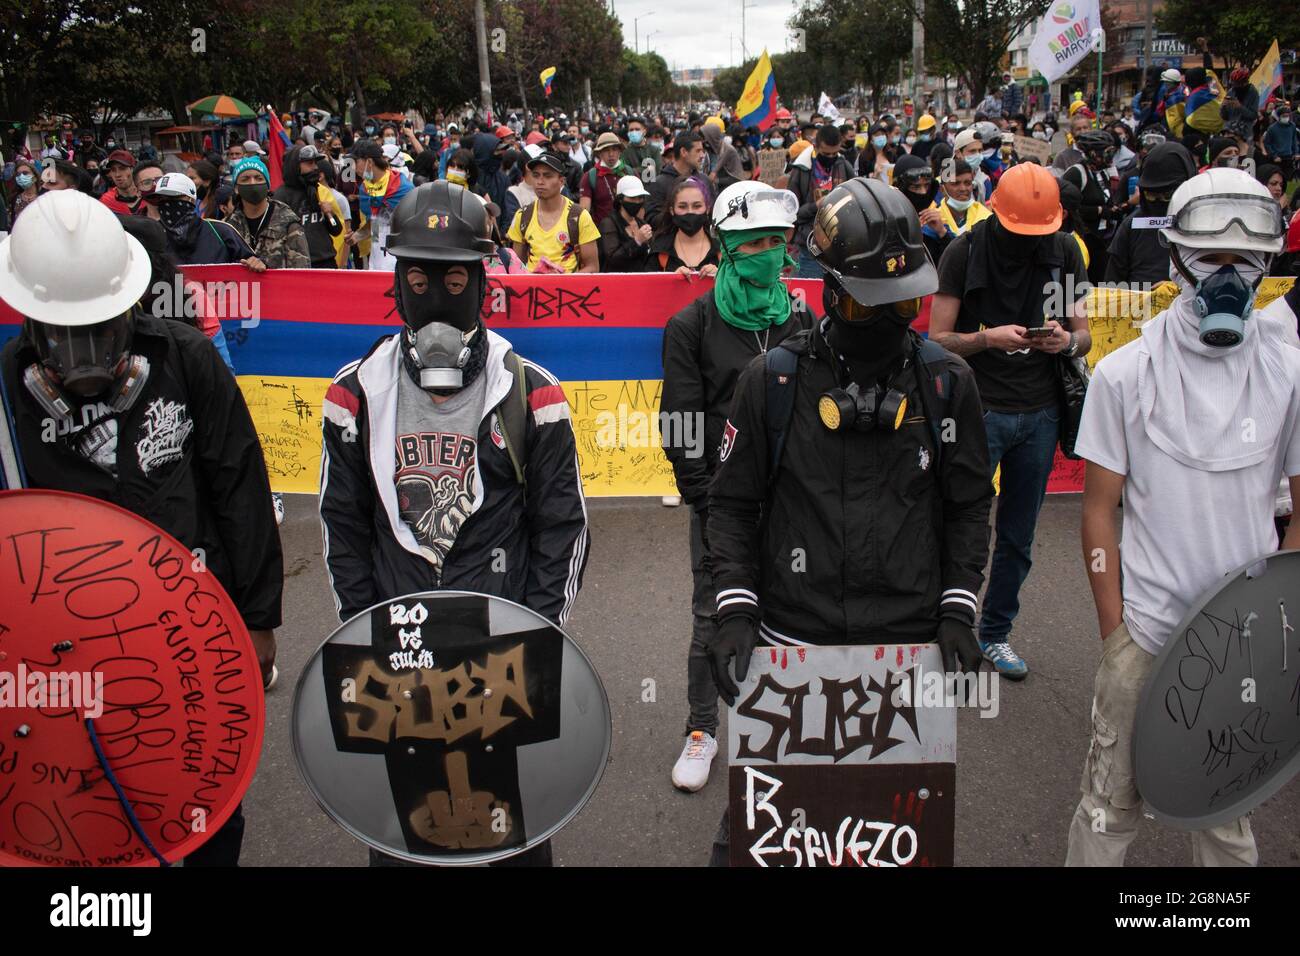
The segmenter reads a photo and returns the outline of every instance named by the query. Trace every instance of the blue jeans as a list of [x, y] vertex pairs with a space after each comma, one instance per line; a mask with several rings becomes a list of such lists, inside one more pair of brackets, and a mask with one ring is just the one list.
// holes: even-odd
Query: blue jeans
[[1029, 573], [1032, 563], [1032, 547], [1037, 520], [1044, 497], [1059, 437], [1059, 407], [1055, 405], [1037, 411], [1017, 413], [989, 411], [984, 414], [991, 468], [1001, 465], [1000, 487], [996, 515], [996, 540], [980, 624], [980, 640], [986, 642], [1006, 642], [1019, 609], [1019, 591]]

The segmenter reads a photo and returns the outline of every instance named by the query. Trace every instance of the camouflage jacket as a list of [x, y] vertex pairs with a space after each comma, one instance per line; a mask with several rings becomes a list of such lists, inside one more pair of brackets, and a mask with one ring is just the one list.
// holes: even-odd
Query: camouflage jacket
[[241, 202], [237, 200], [235, 209], [226, 221], [238, 232], [268, 269], [295, 268], [311, 268], [306, 235], [297, 214], [284, 203], [271, 199], [264, 222], [254, 242]]

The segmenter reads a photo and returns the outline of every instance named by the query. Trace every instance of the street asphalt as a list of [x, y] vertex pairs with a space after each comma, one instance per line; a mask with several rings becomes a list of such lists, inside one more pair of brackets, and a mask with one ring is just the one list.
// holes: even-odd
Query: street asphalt
[[[610, 698], [614, 746], [601, 784], [583, 812], [554, 838], [555, 862], [572, 866], [700, 866], [708, 860], [711, 840], [726, 801], [725, 752], [704, 791], [689, 795], [674, 790], [668, 775], [681, 747], [686, 709], [686, 656], [691, 620], [687, 511], [662, 507], [657, 499], [588, 499], [592, 554], [569, 630], [595, 664]], [[1034, 568], [1022, 592], [1022, 609], [1011, 642], [1032, 668], [1025, 682], [1000, 682], [1000, 714], [985, 720], [973, 709], [958, 710], [956, 865], [1057, 866], [1062, 863], [1088, 742], [1093, 679], [1102, 648], [1078, 545], [1080, 495], [1049, 496], [1038, 527]], [[278, 632], [280, 681], [269, 697], [266, 740], [259, 769], [247, 799], [243, 865], [327, 866], [366, 865], [367, 849], [339, 828], [316, 804], [298, 775], [290, 744], [290, 703], [297, 676], [316, 647], [338, 625], [321, 556], [321, 535], [313, 496], [287, 495], [287, 517], [281, 529], [285, 558], [284, 627]], [[1294, 782], [1255, 811], [1253, 822], [1263, 866], [1300, 866], [1300, 783]], [[1145, 820], [1127, 860], [1133, 866], [1186, 866], [1192, 861], [1188, 836]], [[655, 701], [642, 701], [646, 678], [654, 680]]]

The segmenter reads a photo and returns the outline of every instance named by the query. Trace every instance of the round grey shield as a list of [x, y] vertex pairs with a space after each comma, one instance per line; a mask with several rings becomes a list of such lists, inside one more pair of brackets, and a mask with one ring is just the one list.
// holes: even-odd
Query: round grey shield
[[405, 861], [438, 865], [477, 865], [513, 856], [548, 839], [575, 816], [594, 792], [608, 759], [612, 718], [603, 685], [583, 651], [558, 627], [531, 610], [501, 598], [467, 592], [447, 591], [412, 594], [379, 604], [355, 616], [332, 633], [311, 657], [296, 686], [292, 711], [292, 740], [299, 771], [319, 804], [345, 830], [374, 849]]
[[1137, 787], [1149, 811], [1161, 822], [1183, 829], [1201, 829], [1225, 824], [1243, 815], [1285, 786], [1300, 770], [1300, 644], [1295, 629], [1300, 626], [1300, 551], [1277, 552], [1237, 570], [1202, 596], [1173, 633], [1155, 661], [1139, 701], [1132, 747]]

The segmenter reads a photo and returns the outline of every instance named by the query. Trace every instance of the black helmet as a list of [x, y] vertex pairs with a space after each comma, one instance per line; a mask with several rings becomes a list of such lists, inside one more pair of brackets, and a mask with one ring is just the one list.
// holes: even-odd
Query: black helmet
[[1100, 129], [1089, 129], [1075, 136], [1073, 146], [1086, 155], [1090, 153], [1104, 153], [1108, 150], [1116, 150], [1116, 143], [1112, 134], [1108, 131]]
[[1143, 162], [1139, 178], [1139, 188], [1157, 191], [1171, 191], [1197, 174], [1197, 168], [1189, 151], [1180, 143], [1169, 141], [1159, 143], [1151, 149]]
[[384, 251], [396, 258], [468, 263], [480, 260], [496, 251], [488, 236], [487, 213], [482, 200], [462, 187], [442, 179], [418, 186], [399, 203], [394, 212]]
[[807, 246], [822, 267], [858, 302], [864, 305], [885, 305], [931, 294], [938, 290], [938, 275], [926, 252], [917, 214], [903, 193], [875, 179], [854, 178], [833, 189], [819, 204]]

